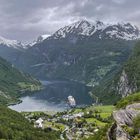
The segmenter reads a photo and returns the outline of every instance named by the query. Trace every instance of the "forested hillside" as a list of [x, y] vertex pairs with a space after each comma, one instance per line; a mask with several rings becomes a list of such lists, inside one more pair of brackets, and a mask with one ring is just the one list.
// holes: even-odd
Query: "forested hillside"
[[12, 103], [17, 102], [18, 99], [16, 98], [18, 97], [23, 93], [28, 90], [31, 91], [37, 90], [39, 89], [41, 85], [39, 81], [36, 80], [30, 76], [23, 73], [17, 70], [13, 65], [9, 63], [5, 60], [1, 58], [0, 59], [0, 104], [8, 104]]
[[[140, 42], [137, 42], [128, 60], [124, 65], [117, 73], [115, 76], [109, 78], [105, 78], [100, 84], [100, 85], [95, 87], [93, 90], [93, 94], [100, 98], [100, 102], [107, 104], [111, 104], [115, 103], [122, 97], [124, 97], [132, 93], [134, 93], [138, 91], [140, 91]], [[113, 98], [110, 98], [111, 97]]]
[[17, 112], [11, 110], [7, 108], [0, 105], [0, 139], [5, 140], [55, 140], [59, 137], [58, 132], [57, 133], [54, 131], [48, 133], [40, 129], [38, 129], [38, 130], [33, 127], [28, 120], [23, 117], [22, 115]]

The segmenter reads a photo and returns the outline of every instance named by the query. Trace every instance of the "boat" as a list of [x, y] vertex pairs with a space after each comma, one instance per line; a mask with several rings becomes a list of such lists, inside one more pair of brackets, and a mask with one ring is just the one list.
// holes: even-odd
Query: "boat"
[[71, 95], [67, 97], [69, 106], [72, 108], [76, 107], [76, 102], [73, 96], [72, 97]]

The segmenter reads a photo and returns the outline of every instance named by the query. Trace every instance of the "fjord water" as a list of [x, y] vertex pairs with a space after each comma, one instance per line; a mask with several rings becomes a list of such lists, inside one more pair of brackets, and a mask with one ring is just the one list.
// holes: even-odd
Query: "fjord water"
[[90, 105], [93, 103], [93, 99], [91, 98], [89, 94], [90, 88], [80, 83], [68, 81], [42, 81], [43, 85], [44, 85], [44, 89], [40, 91], [36, 92], [32, 94], [29, 93], [19, 99], [23, 100], [22, 101], [22, 103], [16, 105], [10, 106], [9, 107], [14, 110], [19, 111], [63, 111], [69, 108], [67, 102], [67, 98], [70, 94], [71, 95], [75, 98], [77, 106]]

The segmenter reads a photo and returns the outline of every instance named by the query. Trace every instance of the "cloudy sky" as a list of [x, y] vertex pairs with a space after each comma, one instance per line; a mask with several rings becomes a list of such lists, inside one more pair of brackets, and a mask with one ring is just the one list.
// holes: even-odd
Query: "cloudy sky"
[[106, 22], [118, 22], [122, 21], [126, 22], [130, 22], [140, 27], [140, 0], [0, 0], [0, 35], [7, 38], [20, 40], [24, 42], [28, 42], [34, 40], [38, 36], [42, 34], [51, 34], [61, 27], [76, 21], [80, 19], [95, 20], [100, 20]]

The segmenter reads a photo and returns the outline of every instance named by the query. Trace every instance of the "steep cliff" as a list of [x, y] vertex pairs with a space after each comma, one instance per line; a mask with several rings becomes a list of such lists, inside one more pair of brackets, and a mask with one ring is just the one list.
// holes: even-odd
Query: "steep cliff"
[[116, 127], [114, 131], [116, 140], [131, 140], [132, 138], [132, 136], [128, 133], [130, 132], [127, 132], [126, 128], [133, 129], [133, 119], [140, 113], [139, 108], [140, 110], [140, 103], [134, 103], [136, 104], [129, 105], [124, 109], [120, 109], [120, 110], [113, 113], [113, 116], [116, 122]]
[[129, 78], [125, 70], [123, 70], [120, 77], [117, 88], [118, 94], [119, 94], [123, 97], [127, 96], [128, 95], [137, 91], [137, 86], [136, 83], [134, 78], [132, 82], [129, 81]]
[[127, 62], [124, 66], [123, 70], [120, 77], [117, 88], [118, 93], [122, 95], [122, 97], [127, 96], [127, 95], [135, 92], [140, 90], [140, 42], [138, 42], [135, 47], [133, 52], [131, 56]]
[[[115, 70], [112, 71], [113, 75], [111, 78], [111, 76], [107, 77], [107, 76], [103, 79], [99, 85], [99, 86], [94, 87], [93, 91], [92, 93], [98, 97], [99, 97], [101, 103], [102, 102], [104, 104], [111, 104], [116, 102], [121, 98], [127, 96], [132, 93], [134, 93], [140, 91], [140, 42], [138, 42], [134, 48], [132, 53], [127, 61], [123, 66], [122, 68]], [[111, 75], [111, 74], [112, 73], [108, 74]], [[111, 97], [113, 98], [110, 98]]]
[[139, 137], [140, 132], [138, 131], [140, 128], [139, 123], [140, 105], [139, 100], [140, 102], [140, 93], [139, 93], [132, 95], [125, 98], [118, 102], [116, 107], [120, 109], [113, 112], [113, 117], [115, 122], [109, 130], [108, 133], [108, 140], [132, 140], [136, 139], [137, 140]]

